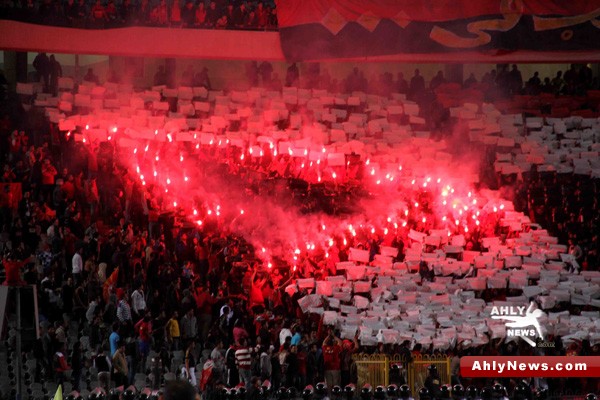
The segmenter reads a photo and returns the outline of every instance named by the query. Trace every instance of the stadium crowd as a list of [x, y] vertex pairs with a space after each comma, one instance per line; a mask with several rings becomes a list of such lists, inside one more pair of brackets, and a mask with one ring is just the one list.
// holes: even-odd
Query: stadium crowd
[[[269, 381], [273, 388], [292, 387], [299, 391], [323, 381], [331, 388], [358, 382], [353, 353], [400, 354], [407, 358], [443, 354], [436, 348], [408, 342], [394, 345], [360, 346], [357, 340], [341, 339], [339, 333], [325, 325], [319, 315], [303, 313], [297, 301], [308, 292], [301, 289], [291, 296], [285, 289], [288, 283], [297, 278], [335, 274], [331, 268], [313, 268], [324, 263], [303, 253], [305, 268], [292, 269], [284, 262], [269, 269], [259, 261], [251, 244], [219, 225], [198, 227], [157, 206], [146, 189], [133, 181], [122, 161], [120, 152], [109, 143], [89, 147], [57, 132], [34, 109], [25, 112], [14, 97], [4, 103], [0, 129], [1, 151], [0, 245], [6, 279], [10, 284], [38, 284], [38, 290], [42, 335], [27, 351], [36, 359], [31, 382], [50, 381], [69, 384], [75, 390], [135, 384], [141, 375], [159, 386], [173, 375], [187, 379], [208, 398], [220, 398], [223, 387], [245, 386], [248, 399], [255, 399], [262, 382]], [[531, 218], [571, 245], [570, 249], [584, 269], [598, 270], [598, 180], [569, 175], [564, 177], [532, 171], [520, 182], [501, 182], [514, 187], [516, 209], [529, 212]], [[444, 353], [452, 359], [452, 384], [490, 388], [498, 382], [510, 391], [547, 387], [553, 393], [584, 393], [599, 390], [593, 379], [503, 380], [497, 382], [461, 378], [457, 367], [460, 357], [466, 355], [559, 355], [600, 355], [600, 345], [586, 341], [563, 346], [560, 337], [553, 337], [555, 347], [543, 350], [534, 349], [523, 342], [505, 342], [496, 338], [483, 346], [464, 348], [458, 345]], [[409, 85], [400, 75], [395, 88], [411, 97], [432, 96], [417, 70]], [[357, 70], [345, 81], [346, 90], [388, 90], [389, 73], [381, 76], [382, 83], [367, 84]], [[336, 243], [339, 262], [347, 259], [347, 249], [361, 242], [366, 250], [374, 250], [379, 243], [358, 237], [355, 243]], [[485, 289], [476, 295], [486, 300], [507, 298], [511, 289]], [[441, 396], [440, 379], [432, 368], [425, 385], [433, 396]], [[260, 165], [246, 165], [243, 170], [227, 170], [231, 180], [239, 177]], [[581, 90], [567, 82], [552, 86], [555, 93]], [[402, 260], [406, 237], [400, 236], [393, 241], [399, 251], [397, 259]], [[575, 315], [582, 310], [569, 304], [559, 304], [554, 311], [568, 310]], [[494, 79], [493, 87], [521, 89]], [[544, 90], [536, 80], [524, 90]], [[443, 75], [429, 85], [432, 90], [443, 82]], [[405, 384], [405, 375], [399, 374], [394, 383]]]
[[209, 1], [177, 0], [167, 2], [166, 0], [155, 1], [143, 0], [136, 2], [129, 0], [118, 2], [113, 0], [89, 2], [84, 0], [68, 0], [64, 2], [47, 0], [39, 1], [28, 0], [21, 2], [7, 0], [0, 3], [0, 19], [6, 19], [48, 25], [78, 28], [98, 29], [137, 26], [207, 29], [277, 30], [277, 15], [274, 1], [234, 1], [228, 2], [216, 0]]

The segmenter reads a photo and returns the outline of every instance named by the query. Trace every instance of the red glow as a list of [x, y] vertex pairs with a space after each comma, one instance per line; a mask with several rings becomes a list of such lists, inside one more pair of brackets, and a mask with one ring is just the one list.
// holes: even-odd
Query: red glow
[[[476, 190], [461, 177], [456, 178], [433, 170], [427, 172], [428, 176], [409, 168], [401, 173], [403, 166], [374, 158], [372, 167], [370, 158], [366, 157], [363, 173], [374, 177], [361, 180], [361, 184], [377, 199], [378, 206], [368, 210], [365, 215], [319, 216], [301, 220], [306, 226], [293, 227], [285, 236], [278, 236], [279, 242], [270, 242], [269, 235], [254, 237], [258, 220], [265, 220], [262, 211], [238, 198], [228, 199], [215, 190], [205, 197], [197, 195], [202, 192], [203, 177], [196, 166], [200, 166], [208, 155], [211, 161], [219, 157], [228, 163], [235, 172], [238, 167], [250, 169], [259, 164], [278, 163], [309, 183], [328, 181], [324, 186], [339, 188], [353, 179], [348, 172], [352, 165], [342, 160], [339, 165], [333, 165], [327, 157], [318, 158], [319, 153], [326, 153], [327, 149], [318, 144], [314, 155], [315, 146], [302, 144], [297, 147], [283, 147], [283, 154], [278, 157], [278, 143], [273, 141], [256, 144], [249, 140], [240, 145], [239, 140], [217, 139], [209, 141], [211, 145], [218, 142], [220, 146], [209, 149], [197, 141], [189, 142], [179, 141], [179, 132], [154, 131], [157, 138], [141, 139], [124, 153], [130, 156], [129, 170], [137, 172], [132, 176], [145, 186], [145, 175], [156, 177], [148, 186], [154, 194], [165, 191], [159, 195], [162, 208], [179, 207], [182, 214], [190, 217], [190, 221], [200, 226], [203, 222], [197, 218], [216, 215], [210, 222], [247, 237], [261, 252], [264, 265], [271, 265], [272, 257], [280, 257], [289, 262], [294, 258], [302, 260], [304, 249], [313, 257], [335, 257], [336, 244], [353, 247], [363, 244], [375, 234], [382, 239], [390, 234], [393, 225], [392, 235], [406, 235], [410, 229], [420, 230], [441, 229], [450, 236], [476, 231], [478, 226], [488, 224], [488, 218], [499, 219], [490, 210], [505, 209], [497, 197], [485, 195]], [[265, 149], [267, 145], [274, 151], [264, 160], [257, 160], [260, 146]], [[119, 133], [117, 144], [130, 136], [129, 129]], [[151, 143], [152, 151], [147, 158], [137, 150], [143, 146], [146, 153]], [[290, 158], [286, 155], [294, 155], [294, 149], [299, 149], [294, 156], [310, 154], [310, 158]], [[332, 147], [334, 153], [341, 154], [337, 147]], [[243, 206], [250, 215], [245, 218], [239, 218], [246, 213]], [[408, 229], [398, 231], [399, 225]], [[390, 237], [383, 246], [389, 246]], [[254, 157], [245, 157], [246, 152]], [[292, 220], [296, 217], [283, 216]], [[440, 185], [430, 184], [432, 180]], [[260, 155], [265, 156], [261, 148]], [[219, 203], [223, 203], [223, 212]]]

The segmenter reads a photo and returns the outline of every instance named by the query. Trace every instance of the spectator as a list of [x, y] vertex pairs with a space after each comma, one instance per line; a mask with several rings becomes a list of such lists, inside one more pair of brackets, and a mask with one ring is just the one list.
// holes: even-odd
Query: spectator
[[171, 347], [172, 350], [179, 350], [180, 346], [180, 330], [178, 318], [178, 312], [174, 311], [171, 318], [168, 321], [165, 326], [166, 338]]
[[186, 373], [191, 384], [195, 387], [197, 385], [196, 372], [195, 374], [196, 361], [194, 356], [195, 346], [195, 341], [191, 340], [188, 345], [185, 354], [185, 365]]
[[121, 338], [118, 332], [119, 325], [115, 322], [112, 326], [112, 333], [111, 333], [109, 338], [110, 348], [111, 353], [110, 354], [111, 358], [113, 357], [118, 348], [118, 346], [121, 340]]
[[541, 91], [544, 93], [552, 93], [554, 90], [554, 86], [551, 81], [550, 78], [546, 77], [545, 79], [544, 77], [544, 82], [541, 88]]
[[184, 86], [190, 87], [194, 86], [194, 74], [193, 65], [189, 63], [185, 70], [182, 74], [181, 81], [181, 85]]
[[83, 265], [83, 261], [81, 255], [83, 249], [82, 247], [78, 247], [75, 252], [72, 259], [72, 272], [73, 280], [77, 286], [82, 282]]
[[57, 171], [55, 167], [51, 163], [50, 159], [46, 158], [42, 167], [42, 186], [43, 184], [42, 194], [44, 199], [47, 199], [49, 194], [51, 193], [54, 188], [55, 180], [55, 176], [57, 175]]
[[105, 7], [102, 5], [101, 0], [96, 0], [95, 4], [90, 11], [90, 18], [93, 28], [97, 29], [104, 28], [106, 23], [108, 20], [108, 16]]
[[539, 72], [535, 71], [533, 76], [528, 80], [526, 88], [527, 92], [533, 95], [538, 95], [541, 91], [541, 81], [539, 77]]
[[411, 80], [410, 85], [408, 96], [409, 99], [416, 99], [423, 95], [425, 90], [425, 83], [424, 78], [420, 74], [420, 70], [415, 68], [414, 75]]
[[182, 318], [181, 321], [181, 328], [182, 338], [185, 344], [191, 341], [195, 341], [197, 337], [198, 332], [197, 321], [195, 314], [194, 316], [194, 311], [191, 307]]
[[182, 7], [180, 3], [180, 0], [174, 0], [171, 6], [170, 15], [170, 23], [172, 27], [181, 27], [182, 25]]
[[132, 328], [132, 321], [131, 308], [129, 305], [125, 296], [125, 292], [121, 289], [117, 289], [117, 297], [118, 303], [116, 312], [116, 316], [120, 323], [128, 328]]
[[195, 11], [195, 14], [194, 25], [201, 28], [206, 26], [206, 22], [207, 12], [205, 8], [204, 2], [200, 2], [197, 7]]
[[116, 6], [114, 2], [114, 0], [109, 0], [108, 3], [105, 8], [105, 11], [109, 26], [116, 26], [119, 18], [119, 14]]
[[64, 15], [66, 19], [67, 25], [68, 26], [75, 26], [75, 21], [77, 20], [78, 16], [78, 4], [74, 1], [76, 0], [67, 0], [66, 4], [64, 6]]
[[80, 387], [82, 372], [83, 364], [83, 360], [81, 348], [81, 342], [78, 340], [74, 343], [70, 359], [71, 360], [72, 376], [73, 390], [79, 391]]
[[315, 385], [315, 384], [323, 379], [324, 375], [324, 368], [322, 355], [321, 351], [316, 343], [312, 343], [306, 360], [307, 380], [306, 379], [307, 384]]
[[208, 69], [207, 67], [203, 67], [203, 68], [200, 72], [195, 75], [193, 81], [193, 85], [196, 87], [203, 87], [209, 90], [213, 89], [212, 88], [208, 74]]
[[169, 22], [169, 12], [168, 7], [165, 0], [160, 0], [159, 4], [156, 5], [152, 10], [150, 16], [150, 20], [153, 25], [158, 26], [166, 26]]
[[159, 65], [158, 70], [154, 76], [154, 84], [155, 86], [159, 86], [166, 85], [167, 83], [167, 76], [164, 65]]
[[267, 6], [268, 19], [268, 23], [267, 28], [269, 29], [273, 29], [277, 28], [278, 24], [278, 22], [277, 11], [275, 7], [271, 8]]
[[135, 5], [129, 0], [124, 0], [122, 4], [119, 8], [119, 17], [121, 22], [126, 26], [133, 26], [136, 22], [137, 15], [136, 15], [138, 11]]
[[76, 18], [74, 22], [74, 27], [79, 28], [85, 28], [86, 26], [86, 22], [88, 18], [89, 14], [89, 8], [86, 2], [86, 0], [78, 0], [77, 9], [77, 14]]
[[349, 340], [344, 340], [342, 344], [342, 350], [340, 353], [340, 368], [341, 374], [340, 376], [342, 388], [351, 383], [356, 383], [356, 380], [352, 378], [354, 374], [353, 371], [355, 366], [354, 364], [353, 357], [354, 353], [358, 351], [359, 346], [358, 341], [355, 336], [353, 342], [347, 341]]
[[227, 21], [227, 28], [230, 29], [235, 29], [234, 21], [234, 17], [235, 11], [233, 3], [229, 3], [226, 8], [225, 10], [224, 17], [226, 17]]
[[284, 361], [286, 377], [285, 381], [287, 386], [292, 387], [292, 386], [300, 389], [301, 382], [300, 381], [300, 373], [298, 357], [298, 347], [295, 345], [291, 345], [287, 354]]
[[217, 21], [215, 25], [215, 29], [224, 29], [228, 27], [228, 22], [227, 17], [226, 15], [222, 15]]
[[323, 353], [324, 373], [326, 382], [328, 387], [332, 387], [341, 384], [341, 363], [340, 354], [342, 350], [340, 339], [335, 336], [331, 330], [323, 343], [322, 349]]
[[214, 366], [214, 370], [213, 372], [215, 376], [215, 381], [219, 381], [223, 382], [226, 381], [226, 361], [223, 352], [223, 340], [218, 338], [217, 337], [215, 346], [212, 350], [210, 354], [210, 358], [213, 362]]
[[217, 8], [216, 2], [215, 1], [211, 1], [209, 5], [209, 7], [206, 11], [205, 24], [207, 27], [214, 28], [219, 18], [221, 17], [220, 12]]
[[246, 14], [246, 18], [244, 22], [244, 26], [245, 28], [256, 29], [258, 26], [258, 22], [255, 11], [251, 10]]
[[252, 373], [251, 369], [252, 363], [252, 349], [248, 347], [246, 338], [242, 337], [239, 341], [239, 345], [235, 351], [235, 355], [236, 365], [238, 369], [239, 373], [239, 377], [240, 383], [245, 385], [247, 390], [250, 388], [251, 382]]
[[212, 308], [215, 303], [215, 301], [212, 297], [205, 286], [198, 286], [194, 295], [199, 317], [198, 321], [200, 328], [200, 338], [203, 342], [207, 339], [210, 327], [212, 323]]
[[409, 90], [409, 88], [408, 83], [404, 77], [404, 75], [402, 72], [398, 72], [397, 77], [396, 89], [398, 93], [404, 94], [408, 94]]
[[268, 12], [266, 8], [264, 6], [263, 2], [258, 2], [257, 7], [255, 10], [256, 19], [257, 23], [257, 28], [261, 29], [265, 29], [267, 27], [268, 23]]
[[67, 277], [67, 280], [61, 289], [62, 311], [69, 315], [73, 314], [74, 294], [73, 279]]
[[127, 385], [128, 374], [129, 374], [125, 351], [125, 344], [122, 340], [119, 344], [117, 349], [112, 358], [113, 375], [112, 379], [115, 383], [116, 387], [123, 385]]
[[243, 326], [242, 320], [238, 319], [235, 323], [235, 325], [233, 329], [233, 337], [234, 341], [237, 345], [241, 345], [242, 341], [242, 340], [246, 340], [249, 336], [248, 332], [246, 330]]
[[50, 61], [46, 53], [42, 52], [37, 55], [34, 60], [32, 64], [36, 72], [37, 79], [38, 81], [42, 80], [44, 84], [44, 92], [48, 92], [49, 86], [49, 79], [51, 71]]
[[288, 68], [287, 70], [286, 77], [286, 85], [287, 87], [292, 86], [296, 86], [298, 85], [299, 77], [299, 71], [297, 66], [296, 63], [292, 63]]
[[269, 350], [264, 346], [260, 348], [259, 364], [260, 378], [263, 382], [266, 380], [271, 380], [272, 376], [272, 369], [271, 354], [272, 350]]
[[141, 2], [137, 10], [136, 19], [136, 23], [143, 25], [150, 24], [151, 22], [151, 16], [153, 8], [151, 6], [149, 2], [149, 0], [141, 0]]
[[474, 73], [471, 73], [467, 79], [467, 80], [464, 81], [463, 86], [465, 88], [473, 88], [477, 83]]
[[65, 380], [67, 371], [71, 370], [71, 368], [68, 364], [66, 360], [66, 346], [62, 343], [57, 350], [54, 355], [54, 363], [55, 379], [58, 384], [63, 384]]
[[558, 71], [556, 74], [555, 78], [552, 79], [551, 84], [553, 88], [553, 93], [558, 94], [562, 93], [565, 83], [564, 79], [562, 77], [562, 71]]
[[195, 21], [195, 13], [196, 11], [193, 0], [187, 0], [181, 12], [181, 18], [183, 27], [188, 28], [193, 28]]
[[516, 64], [512, 64], [512, 69], [509, 74], [510, 88], [511, 94], [515, 95], [516, 94], [520, 94], [523, 86], [523, 82], [522, 75], [518, 68]]
[[442, 71], [438, 71], [436, 76], [430, 81], [430, 89], [433, 90], [437, 88], [439, 86], [447, 82], [444, 76]]
[[132, 307], [135, 318], [137, 320], [144, 316], [146, 312], [146, 303], [144, 289], [144, 284], [140, 283], [137, 289], [131, 294]]
[[89, 68], [86, 74], [83, 78], [83, 81], [88, 82], [92, 82], [98, 84], [99, 84], [99, 80], [98, 76], [94, 74], [94, 72], [92, 68]]
[[237, 386], [240, 381], [240, 378], [238, 370], [236, 353], [238, 346], [232, 343], [229, 347], [225, 354], [225, 361], [227, 369], [227, 373], [226, 382], [227, 386], [232, 387]]

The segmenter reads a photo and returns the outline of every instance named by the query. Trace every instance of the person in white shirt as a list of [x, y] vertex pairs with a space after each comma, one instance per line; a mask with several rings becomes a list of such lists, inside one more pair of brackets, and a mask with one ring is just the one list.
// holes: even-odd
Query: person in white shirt
[[88, 308], [86, 312], [86, 318], [87, 320], [90, 325], [92, 324], [95, 317], [96, 311], [96, 307], [97, 307], [99, 303], [99, 299], [98, 297], [89, 302]]
[[59, 231], [59, 221], [60, 220], [56, 219], [53, 224], [49, 226], [46, 233], [48, 237], [48, 240], [51, 241], [56, 233], [57, 235]]
[[77, 286], [81, 281], [81, 277], [83, 270], [83, 261], [81, 256], [82, 248], [78, 247], [72, 259], [72, 271], [73, 279]]
[[142, 282], [139, 287], [133, 292], [131, 296], [132, 304], [132, 308], [134, 312], [137, 319], [142, 318], [144, 316], [146, 309], [146, 304], [144, 290], [144, 286]]
[[279, 334], [280, 345], [283, 345], [285, 342], [285, 338], [289, 336], [291, 338], [293, 335], [291, 331], [288, 327], [288, 323], [286, 321], [283, 326]]

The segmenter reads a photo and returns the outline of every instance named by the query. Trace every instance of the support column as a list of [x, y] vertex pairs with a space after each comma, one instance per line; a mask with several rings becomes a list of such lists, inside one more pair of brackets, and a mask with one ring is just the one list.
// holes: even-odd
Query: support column
[[176, 86], [177, 78], [176, 74], [177, 68], [177, 64], [175, 59], [173, 58], [169, 58], [165, 59], [165, 69], [167, 77], [167, 86], [171, 88], [175, 88]]
[[27, 60], [27, 52], [4, 51], [4, 74], [8, 82], [10, 90], [14, 90], [17, 82], [27, 82], [28, 71]]
[[444, 69], [444, 73], [445, 77], [448, 82], [458, 83], [462, 85], [464, 78], [463, 74], [464, 74], [464, 64], [445, 64]]

